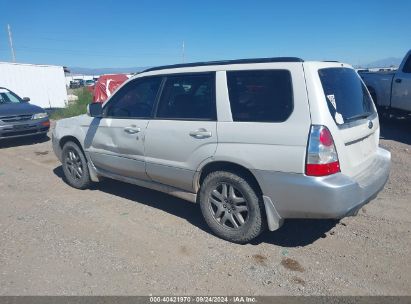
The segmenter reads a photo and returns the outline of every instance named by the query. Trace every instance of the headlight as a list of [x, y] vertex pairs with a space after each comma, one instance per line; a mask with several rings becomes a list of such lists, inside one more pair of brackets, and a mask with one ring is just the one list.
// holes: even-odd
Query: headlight
[[33, 120], [41, 119], [46, 118], [48, 117], [47, 113], [36, 113], [38, 114], [34, 114], [32, 117]]

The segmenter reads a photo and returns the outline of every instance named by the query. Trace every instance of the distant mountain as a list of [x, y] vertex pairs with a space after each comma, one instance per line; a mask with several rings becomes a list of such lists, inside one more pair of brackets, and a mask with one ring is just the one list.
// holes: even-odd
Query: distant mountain
[[402, 58], [399, 58], [392, 57], [388, 58], [382, 59], [366, 64], [360, 66], [363, 68], [375, 68], [392, 67], [398, 67], [400, 64], [402, 60]]
[[139, 67], [119, 68], [92, 68], [74, 67], [70, 67], [68, 68], [71, 73], [71, 74], [90, 75], [114, 74], [123, 73], [135, 73], [140, 72], [148, 68], [149, 67]]

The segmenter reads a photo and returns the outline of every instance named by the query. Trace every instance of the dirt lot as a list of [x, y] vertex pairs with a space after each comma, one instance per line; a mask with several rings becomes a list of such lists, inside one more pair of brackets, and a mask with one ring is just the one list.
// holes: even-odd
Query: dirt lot
[[84, 191], [75, 190], [64, 183], [61, 168], [51, 149], [51, 141], [14, 140], [1, 143], [0, 160], [0, 295], [146, 295], [151, 294], [230, 295], [239, 294], [262, 295], [328, 294], [339, 295], [411, 295], [411, 120], [393, 120], [382, 124], [382, 145], [392, 152], [392, 172], [388, 184], [375, 200], [361, 210], [358, 216], [344, 219], [340, 222], [299, 220], [288, 221], [279, 231], [264, 234], [252, 244], [238, 245], [226, 242], [213, 236], [203, 222], [199, 208], [194, 204], [157, 192], [110, 180]]

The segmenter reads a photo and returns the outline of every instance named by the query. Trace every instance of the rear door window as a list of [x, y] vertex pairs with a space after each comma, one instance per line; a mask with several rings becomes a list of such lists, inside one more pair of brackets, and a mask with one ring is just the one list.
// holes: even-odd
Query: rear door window
[[375, 112], [372, 101], [365, 86], [358, 75], [353, 69], [347, 68], [325, 68], [318, 71], [327, 103], [330, 113], [337, 124], [340, 125], [361, 119], [366, 118]]
[[289, 71], [285, 70], [248, 70], [246, 71], [227, 71], [227, 79], [231, 109], [233, 121], [244, 122], [283, 122], [291, 115], [293, 108], [293, 95], [291, 75]]
[[188, 74], [184, 75], [168, 76], [164, 86], [158, 106], [156, 118], [160, 119], [181, 120], [216, 120], [215, 82], [215, 73], [209, 73], [205, 74]]

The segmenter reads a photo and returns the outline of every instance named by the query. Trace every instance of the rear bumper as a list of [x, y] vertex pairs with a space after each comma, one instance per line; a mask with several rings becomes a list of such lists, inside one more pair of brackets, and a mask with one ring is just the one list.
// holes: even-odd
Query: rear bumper
[[391, 153], [379, 147], [375, 160], [370, 166], [359, 175], [354, 177], [349, 177], [341, 173], [325, 177], [312, 177], [301, 174], [296, 174], [273, 172], [258, 170], [254, 172], [261, 186], [265, 200], [271, 200], [280, 218], [342, 218], [346, 216], [355, 215], [362, 206], [372, 200], [384, 186], [388, 179], [390, 170], [390, 165]]
[[32, 120], [19, 123], [9, 124], [4, 124], [0, 125], [0, 139], [4, 139], [21, 137], [32, 136], [38, 135], [45, 134], [49, 131], [50, 125], [49, 119], [47, 117], [46, 119], [42, 119], [34, 121]]

